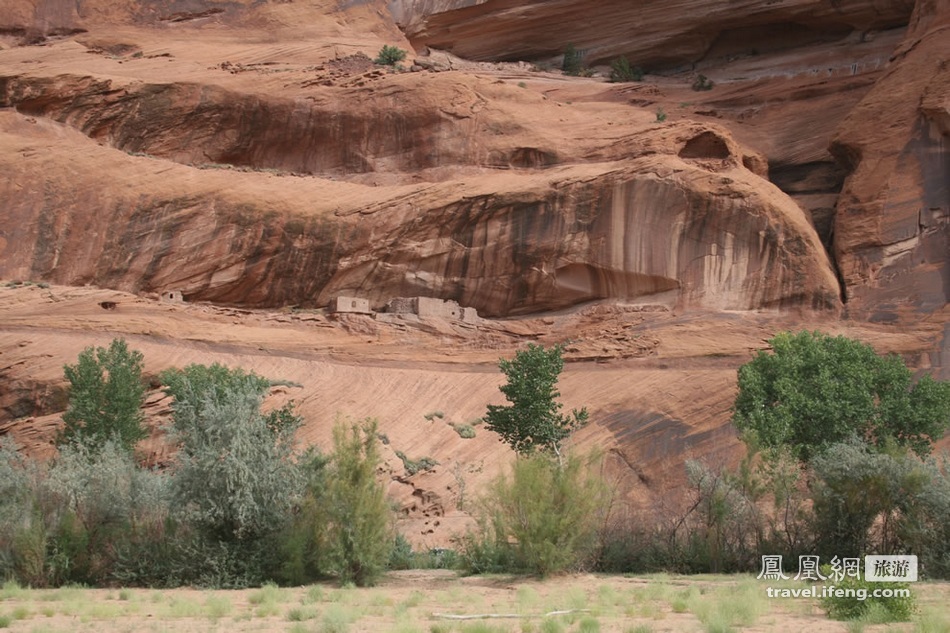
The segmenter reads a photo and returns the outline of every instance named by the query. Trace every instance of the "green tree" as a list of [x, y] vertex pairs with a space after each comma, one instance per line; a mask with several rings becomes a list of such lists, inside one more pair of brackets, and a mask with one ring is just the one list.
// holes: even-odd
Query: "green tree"
[[375, 64], [380, 65], [386, 65], [394, 67], [405, 59], [407, 55], [406, 51], [394, 46], [384, 45], [380, 50], [377, 57], [374, 61]]
[[376, 470], [380, 461], [378, 446], [376, 421], [369, 419], [360, 424], [338, 422], [333, 431], [334, 452], [330, 462], [323, 499], [327, 518], [327, 549], [328, 570], [345, 582], [350, 581], [359, 586], [373, 585], [387, 566], [394, 540], [391, 525], [391, 513], [382, 484], [376, 480]]
[[547, 350], [541, 345], [529, 344], [526, 350], [520, 350], [512, 360], [500, 360], [499, 367], [509, 380], [500, 389], [512, 405], [507, 406], [489, 405], [486, 417], [487, 428], [495, 432], [520, 455], [527, 455], [539, 451], [547, 452], [561, 461], [562, 444], [574, 431], [587, 423], [588, 415], [586, 408], [572, 410], [570, 416], [559, 413], [563, 405], [556, 400], [560, 395], [556, 385], [563, 368], [562, 349], [559, 345]]
[[63, 417], [65, 425], [59, 437], [59, 444], [77, 441], [88, 445], [92, 448], [101, 447], [107, 440], [114, 439], [127, 450], [131, 451], [137, 442], [148, 435], [142, 425], [144, 417], [141, 408], [144, 401], [145, 387], [142, 380], [143, 356], [139, 351], [129, 350], [125, 341], [120, 338], [112, 341], [108, 349], [88, 347], [79, 355], [77, 364], [64, 366], [65, 376], [70, 384], [69, 400], [67, 410]]
[[780, 333], [770, 340], [772, 353], [759, 352], [753, 360], [740, 368], [738, 379], [739, 392], [735, 402], [733, 421], [739, 431], [755, 434], [763, 447], [774, 450], [786, 446], [803, 462], [830, 445], [856, 436], [881, 447], [889, 441], [912, 448], [919, 456], [929, 453], [932, 443], [941, 437], [950, 422], [950, 383], [935, 381], [926, 375], [914, 385], [911, 372], [897, 355], [879, 357], [871, 346], [848, 338], [804, 331], [797, 333]]

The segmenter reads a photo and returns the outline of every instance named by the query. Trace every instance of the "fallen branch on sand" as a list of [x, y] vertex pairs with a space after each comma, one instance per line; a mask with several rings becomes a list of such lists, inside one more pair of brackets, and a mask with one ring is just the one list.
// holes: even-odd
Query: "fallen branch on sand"
[[589, 612], [591, 609], [571, 609], [567, 610], [558, 610], [539, 615], [521, 614], [477, 614], [471, 615], [445, 614], [433, 613], [432, 617], [437, 619], [458, 620], [491, 619], [518, 619], [534, 617], [549, 617], [581, 612]]

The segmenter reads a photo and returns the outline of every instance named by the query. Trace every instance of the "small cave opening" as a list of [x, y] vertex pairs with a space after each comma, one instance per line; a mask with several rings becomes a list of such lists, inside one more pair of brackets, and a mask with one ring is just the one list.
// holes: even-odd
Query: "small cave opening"
[[695, 159], [725, 159], [729, 158], [731, 154], [728, 146], [725, 140], [720, 136], [710, 131], [706, 131], [688, 140], [678, 154], [680, 158]]

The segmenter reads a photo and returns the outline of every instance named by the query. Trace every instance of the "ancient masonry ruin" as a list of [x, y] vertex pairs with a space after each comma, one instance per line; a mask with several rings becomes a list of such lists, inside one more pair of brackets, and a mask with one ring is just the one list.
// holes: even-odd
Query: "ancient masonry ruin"
[[[414, 315], [422, 318], [433, 317], [460, 321], [471, 324], [478, 323], [478, 314], [474, 308], [460, 306], [456, 301], [425, 297], [398, 297], [390, 300], [385, 307], [385, 314], [408, 315]], [[330, 313], [340, 313], [377, 314], [370, 307], [368, 300], [353, 297], [339, 296], [331, 300], [329, 307]]]
[[172, 290], [170, 291], [163, 291], [160, 296], [161, 301], [165, 302], [180, 303], [184, 301], [183, 295], [180, 290]]
[[329, 309], [331, 313], [337, 313], [374, 314], [367, 299], [342, 296], [338, 296], [330, 300]]

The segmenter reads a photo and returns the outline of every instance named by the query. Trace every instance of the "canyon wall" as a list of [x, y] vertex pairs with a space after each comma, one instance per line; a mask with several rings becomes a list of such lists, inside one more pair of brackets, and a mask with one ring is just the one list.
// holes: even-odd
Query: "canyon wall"
[[693, 64], [709, 56], [756, 55], [822, 41], [841, 39], [853, 31], [881, 30], [906, 24], [915, 3], [910, 0], [865, 1], [797, 0], [779, 2], [743, 1], [648, 0], [634, 3], [617, 0], [572, 1], [566, 0], [458, 0], [394, 0], [391, 4], [394, 15], [414, 45], [448, 50], [459, 56], [481, 60], [550, 58], [561, 54], [569, 43], [585, 53], [587, 63], [604, 63], [621, 55], [647, 68]]

